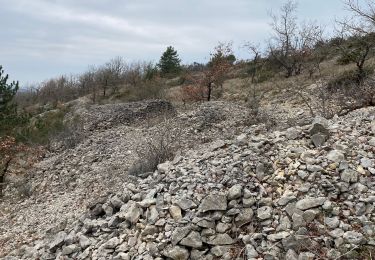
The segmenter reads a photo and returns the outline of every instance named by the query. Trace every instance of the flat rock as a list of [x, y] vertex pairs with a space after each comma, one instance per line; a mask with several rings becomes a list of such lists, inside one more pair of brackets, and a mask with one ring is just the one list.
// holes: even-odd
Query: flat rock
[[189, 257], [189, 252], [186, 248], [178, 246], [176, 246], [167, 248], [163, 251], [163, 255], [174, 260], [187, 260]]
[[223, 194], [211, 194], [209, 195], [203, 199], [199, 207], [199, 210], [202, 212], [212, 211], [221, 210], [226, 210], [227, 208], [227, 199], [225, 195]]
[[207, 241], [208, 244], [213, 245], [229, 245], [234, 243], [235, 241], [227, 234], [216, 234], [218, 235], [211, 236]]
[[268, 240], [273, 241], [277, 241], [285, 238], [289, 236], [290, 234], [290, 233], [286, 231], [284, 231], [277, 233], [268, 235], [267, 238]]
[[331, 150], [327, 155], [327, 159], [333, 162], [339, 163], [344, 160], [345, 160], [345, 158], [344, 154], [337, 150]]
[[326, 200], [326, 198], [324, 197], [321, 197], [317, 198], [307, 198], [300, 200], [296, 203], [296, 208], [300, 210], [305, 210], [316, 207], [323, 205]]
[[187, 247], [196, 248], [201, 248], [203, 244], [201, 236], [198, 232], [194, 231], [191, 231], [188, 236], [187, 236], [181, 240], [180, 244]]

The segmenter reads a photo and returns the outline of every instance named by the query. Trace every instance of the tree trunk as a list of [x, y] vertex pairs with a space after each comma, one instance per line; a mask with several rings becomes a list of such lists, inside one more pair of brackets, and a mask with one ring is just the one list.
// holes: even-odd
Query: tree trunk
[[207, 86], [208, 90], [207, 97], [207, 101], [210, 101], [211, 100], [212, 86], [212, 82], [210, 82], [210, 84], [209, 82]]
[[4, 164], [0, 170], [0, 197], [2, 197], [2, 193], [3, 187], [5, 184], [5, 174], [6, 174], [9, 167], [9, 165], [11, 161], [11, 159], [8, 159]]

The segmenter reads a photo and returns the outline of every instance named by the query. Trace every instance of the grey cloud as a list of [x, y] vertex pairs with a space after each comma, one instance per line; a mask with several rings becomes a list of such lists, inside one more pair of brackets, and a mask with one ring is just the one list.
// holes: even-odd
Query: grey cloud
[[[234, 0], [230, 1], [218, 0], [96, 0], [0, 0], [0, 21], [4, 26], [0, 33], [0, 38], [5, 39], [0, 50], [0, 61], [13, 77], [19, 79], [23, 82], [39, 80], [63, 73], [83, 71], [90, 64], [99, 64], [119, 54], [129, 60], [152, 60], [156, 61], [167, 45], [174, 45], [185, 62], [206, 61], [210, 50], [220, 41], [233, 41], [236, 47], [245, 41], [262, 42], [269, 36], [269, 27], [268, 10], [277, 8], [282, 2], [281, 0]], [[337, 12], [333, 3], [337, 4], [341, 0], [332, 0], [325, 10], [311, 10], [311, 0], [301, 0], [302, 17], [321, 17], [322, 13]], [[38, 64], [30, 69], [35, 72], [25, 71], [25, 64]], [[310, 6], [304, 11], [303, 6]], [[318, 0], [313, 3], [324, 1]]]

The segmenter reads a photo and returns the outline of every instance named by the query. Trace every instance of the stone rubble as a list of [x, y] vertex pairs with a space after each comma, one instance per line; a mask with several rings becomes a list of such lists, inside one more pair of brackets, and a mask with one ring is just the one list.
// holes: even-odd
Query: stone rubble
[[[263, 133], [257, 130], [258, 126], [253, 126], [233, 140], [222, 140], [221, 145], [207, 146], [197, 150], [192, 150], [180, 159], [161, 166], [153, 174], [144, 179], [138, 179], [136, 184], [124, 182], [122, 191], [94, 203], [72, 226], [57, 233], [50, 239], [40, 240], [12, 252], [5, 259], [169, 259], [177, 260], [192, 259], [311, 259], [337, 259], [344, 255], [349, 259], [361, 259], [361, 249], [365, 246], [375, 246], [375, 172], [373, 166], [375, 148], [373, 142], [375, 119], [375, 108], [357, 110], [343, 118], [335, 118], [329, 121], [329, 135], [320, 146], [310, 142], [313, 126], [304, 126], [281, 132]], [[328, 134], [319, 126], [319, 134]]]

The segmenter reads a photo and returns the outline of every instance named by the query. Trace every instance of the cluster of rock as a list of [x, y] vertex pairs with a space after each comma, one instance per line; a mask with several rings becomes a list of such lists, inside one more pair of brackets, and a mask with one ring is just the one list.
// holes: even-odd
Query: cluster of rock
[[324, 124], [316, 122], [311, 126], [294, 127], [282, 132], [262, 133], [257, 126], [248, 129], [234, 140], [214, 142], [201, 149], [160, 165], [153, 175], [139, 180], [137, 184], [125, 183], [122, 190], [90, 205], [89, 209], [74, 225], [59, 232], [52, 239], [39, 241], [13, 252], [6, 259], [182, 259], [331, 259], [365, 259], [366, 246], [375, 247], [375, 171], [374, 165], [375, 137], [375, 109], [362, 109], [342, 118], [336, 118]]
[[95, 130], [108, 129], [118, 125], [129, 124], [148, 118], [155, 117], [161, 115], [175, 115], [176, 111], [170, 102], [162, 100], [152, 100], [148, 101], [125, 103], [121, 103], [100, 105], [82, 106], [72, 112], [72, 118], [79, 117], [83, 121], [84, 129], [90, 131]]

